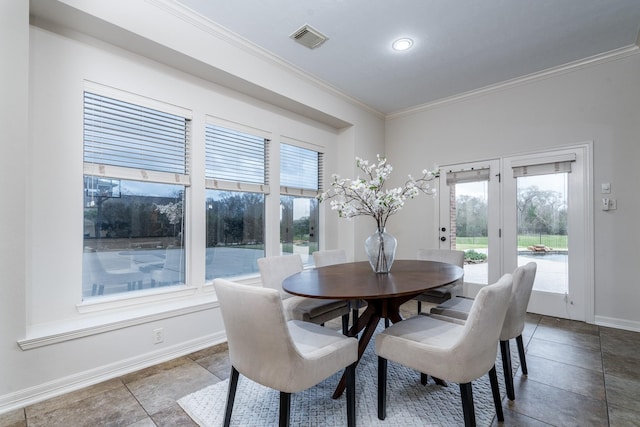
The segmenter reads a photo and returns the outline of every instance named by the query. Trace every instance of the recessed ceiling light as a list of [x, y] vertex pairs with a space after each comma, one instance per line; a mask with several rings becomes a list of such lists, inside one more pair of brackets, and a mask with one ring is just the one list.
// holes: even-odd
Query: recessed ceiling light
[[402, 38], [393, 42], [392, 46], [394, 50], [400, 51], [404, 51], [409, 49], [412, 47], [413, 43], [412, 39], [406, 38]]

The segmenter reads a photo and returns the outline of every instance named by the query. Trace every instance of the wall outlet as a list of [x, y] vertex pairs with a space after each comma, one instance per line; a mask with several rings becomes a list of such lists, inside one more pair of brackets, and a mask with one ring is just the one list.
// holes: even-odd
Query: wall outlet
[[153, 340], [154, 344], [158, 344], [163, 342], [164, 340], [164, 335], [163, 328], [158, 328], [153, 330]]

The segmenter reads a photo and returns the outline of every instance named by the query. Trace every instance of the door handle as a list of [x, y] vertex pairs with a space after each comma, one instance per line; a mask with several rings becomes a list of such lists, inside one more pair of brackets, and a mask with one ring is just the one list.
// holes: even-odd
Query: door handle
[[443, 242], [446, 241], [446, 237], [444, 236], [443, 236], [439, 239]]

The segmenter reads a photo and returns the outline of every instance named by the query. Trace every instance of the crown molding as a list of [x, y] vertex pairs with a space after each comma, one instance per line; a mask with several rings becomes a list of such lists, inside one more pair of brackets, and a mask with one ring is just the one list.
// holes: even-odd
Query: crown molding
[[393, 120], [468, 99], [494, 92], [569, 73], [599, 64], [617, 60], [640, 53], [640, 44], [635, 44], [623, 48], [617, 49], [604, 53], [527, 75], [477, 89], [417, 106], [402, 110], [386, 115], [386, 120]]

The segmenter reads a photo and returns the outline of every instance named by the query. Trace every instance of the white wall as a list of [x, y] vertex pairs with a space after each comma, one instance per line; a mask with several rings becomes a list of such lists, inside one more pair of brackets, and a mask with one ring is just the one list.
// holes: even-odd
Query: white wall
[[[0, 173], [5, 184], [3, 198], [12, 208], [2, 210], [2, 232], [0, 265], [4, 283], [0, 290], [0, 413], [193, 351], [224, 339], [223, 328], [214, 293], [204, 283], [204, 260], [192, 259], [190, 293], [168, 301], [142, 300], [134, 306], [89, 310], [81, 302], [82, 211], [82, 91], [87, 80], [192, 110], [194, 129], [201, 129], [207, 114], [270, 131], [275, 142], [282, 136], [318, 144], [326, 151], [327, 171], [351, 174], [353, 166], [338, 154], [340, 149], [353, 154], [368, 146], [383, 148], [384, 122], [380, 116], [301, 78], [295, 85], [296, 94], [286, 93], [293, 105], [314, 97], [321, 104], [309, 108], [330, 119], [323, 123], [289, 110], [249, 96], [49, 22], [38, 18], [30, 28], [28, 2], [13, 0], [2, 3], [2, 57], [12, 58], [11, 67], [2, 67], [3, 140], [0, 149]], [[326, 206], [322, 220], [328, 232], [321, 238], [326, 248], [349, 244], [358, 227], [344, 226]], [[191, 247], [201, 247], [205, 215], [192, 208]], [[204, 195], [204, 171], [194, 167], [191, 191], [195, 199]], [[273, 94], [290, 76], [286, 69], [269, 69], [275, 83]], [[161, 26], [148, 28], [150, 20], [136, 20], [146, 33], [166, 34], [167, 20]], [[153, 345], [151, 330], [164, 327], [164, 343]], [[241, 49], [233, 56], [241, 65], [248, 63]], [[152, 3], [140, 0], [136, 5], [158, 12]], [[338, 130], [326, 123], [347, 123], [346, 127]], [[194, 131], [194, 144], [202, 143], [203, 136]], [[224, 56], [225, 67], [234, 62], [229, 56]], [[249, 54], [252, 67], [260, 60]], [[99, 8], [100, 2], [82, 2]], [[112, 3], [109, 14], [119, 10]], [[174, 16], [176, 26], [185, 24]], [[17, 342], [32, 349], [21, 350]], [[127, 30], [135, 33], [135, 22]], [[349, 255], [356, 257], [352, 246]]]
[[[386, 148], [388, 157], [396, 169], [412, 171], [431, 165], [480, 160], [593, 140], [594, 154], [593, 199], [599, 204], [601, 183], [610, 182], [613, 188], [610, 197], [618, 199], [618, 210], [604, 213], [597, 205], [594, 209], [595, 257], [595, 323], [612, 325], [640, 331], [640, 311], [636, 308], [640, 297], [637, 275], [640, 205], [638, 194], [640, 149], [640, 55], [637, 49], [606, 61], [582, 66], [572, 70], [464, 98], [386, 120]], [[432, 209], [434, 201], [425, 198], [407, 204], [407, 208], [390, 221], [389, 227], [399, 239], [399, 257], [411, 257], [424, 242], [435, 246], [437, 222]]]
[[0, 181], [3, 187], [2, 206], [0, 214], [0, 270], [2, 277], [0, 284], [0, 366], [0, 396], [10, 390], [16, 390], [22, 387], [19, 378], [24, 374], [27, 365], [22, 364], [23, 356], [16, 343], [16, 338], [23, 335], [25, 331], [25, 299], [26, 259], [25, 255], [27, 236], [25, 212], [27, 182], [28, 96], [28, 45], [29, 41], [28, 22], [28, 3], [21, 0], [8, 0], [0, 2], [0, 58], [3, 58], [0, 70], [0, 128], [2, 133], [0, 137]]

